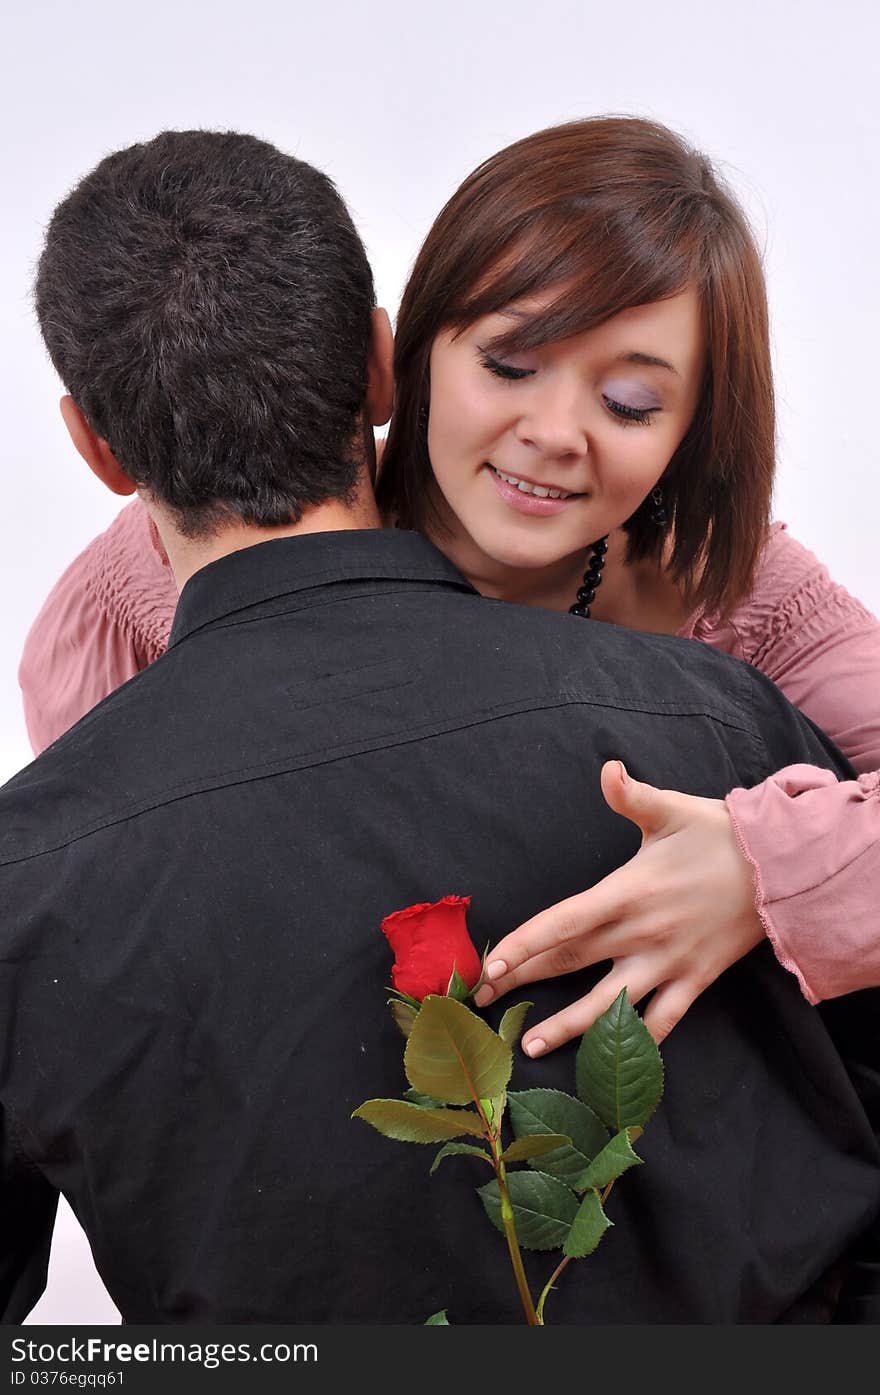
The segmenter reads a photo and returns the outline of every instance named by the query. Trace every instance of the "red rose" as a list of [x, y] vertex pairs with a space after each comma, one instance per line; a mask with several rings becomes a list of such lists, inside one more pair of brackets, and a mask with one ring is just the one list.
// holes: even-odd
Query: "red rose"
[[381, 927], [395, 955], [392, 978], [394, 989], [419, 1001], [429, 994], [445, 995], [454, 967], [469, 988], [473, 988], [480, 976], [482, 967], [481, 959], [469, 936], [465, 914], [472, 898], [449, 895], [434, 903], [419, 903], [390, 914], [382, 920]]

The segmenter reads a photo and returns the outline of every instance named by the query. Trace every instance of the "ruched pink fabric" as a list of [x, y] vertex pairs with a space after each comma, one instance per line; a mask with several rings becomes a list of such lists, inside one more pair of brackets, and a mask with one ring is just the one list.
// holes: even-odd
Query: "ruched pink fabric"
[[[776, 682], [788, 698], [828, 733], [860, 773], [858, 780], [838, 782], [827, 772], [808, 766], [791, 766], [754, 788], [732, 790], [727, 801], [739, 842], [755, 873], [757, 909], [779, 960], [798, 977], [804, 995], [813, 1003], [862, 987], [880, 985], [880, 929], [876, 915], [880, 868], [880, 621], [830, 577], [821, 562], [777, 523], [772, 527], [751, 594], [725, 623], [697, 613], [680, 632], [755, 665]], [[37, 754], [109, 693], [165, 652], [178, 596], [173, 576], [145, 507], [136, 499], [71, 564], [52, 590], [27, 636], [19, 673], [29, 738]]]
[[837, 782], [830, 773], [802, 765], [788, 767], [755, 788], [733, 790], [726, 800], [740, 844], [755, 872], [757, 909], [779, 960], [798, 977], [804, 994], [813, 1003], [863, 987], [880, 985], [880, 926], [876, 912], [880, 883], [880, 621], [830, 577], [826, 567], [779, 523], [773, 526], [752, 594], [723, 626], [698, 616], [682, 632], [755, 665], [834, 740], [860, 774], [858, 781]]
[[60, 576], [27, 634], [18, 672], [26, 724], [33, 751], [38, 754], [112, 691], [160, 656], [166, 649], [178, 596], [174, 577], [152, 522], [139, 498], [122, 508], [107, 530], [94, 539]]

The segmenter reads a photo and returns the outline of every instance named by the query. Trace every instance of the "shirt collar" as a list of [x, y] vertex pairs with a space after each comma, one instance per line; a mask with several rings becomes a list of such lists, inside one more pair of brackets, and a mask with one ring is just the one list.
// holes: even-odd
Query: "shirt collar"
[[233, 552], [199, 569], [185, 584], [177, 605], [169, 643], [170, 648], [203, 627], [238, 611], [279, 597], [346, 580], [401, 580], [436, 583], [479, 594], [445, 557], [420, 533], [392, 528], [377, 528], [314, 533], [273, 539]]

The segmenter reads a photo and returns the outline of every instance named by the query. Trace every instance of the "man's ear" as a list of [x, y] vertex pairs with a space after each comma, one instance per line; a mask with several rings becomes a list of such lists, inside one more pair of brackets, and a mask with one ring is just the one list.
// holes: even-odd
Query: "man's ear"
[[372, 312], [371, 341], [368, 356], [368, 382], [364, 413], [370, 426], [381, 426], [388, 422], [391, 415], [394, 389], [393, 372], [393, 337], [389, 316], [384, 308], [375, 308]]
[[118, 495], [129, 495], [134, 493], [137, 487], [121, 467], [106, 442], [94, 432], [81, 410], [72, 397], [65, 395], [60, 402], [61, 415], [75, 448], [93, 472], [110, 491]]

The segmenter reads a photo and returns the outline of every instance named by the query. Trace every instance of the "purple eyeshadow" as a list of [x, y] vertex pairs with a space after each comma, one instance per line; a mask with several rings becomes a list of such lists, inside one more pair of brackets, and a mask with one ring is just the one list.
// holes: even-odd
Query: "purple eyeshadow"
[[603, 393], [622, 405], [638, 411], [658, 408], [662, 405], [658, 396], [649, 388], [641, 384], [622, 380], [603, 383]]

